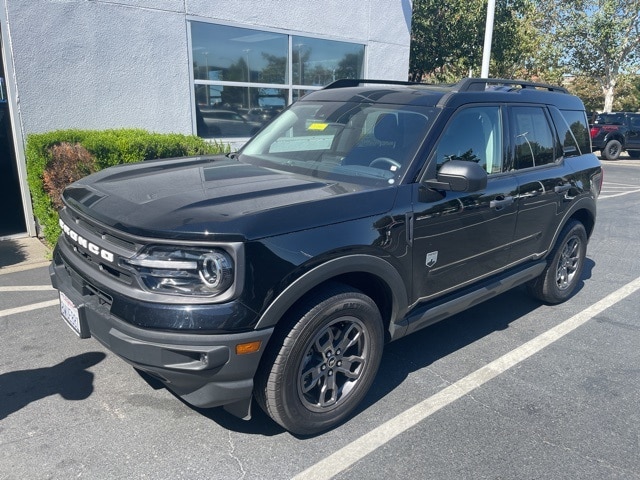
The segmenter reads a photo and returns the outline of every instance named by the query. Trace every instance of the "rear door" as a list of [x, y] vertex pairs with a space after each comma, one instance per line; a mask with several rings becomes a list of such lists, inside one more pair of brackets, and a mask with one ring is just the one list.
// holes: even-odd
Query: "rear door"
[[[579, 155], [580, 153], [566, 124], [564, 126], [563, 144], [560, 140], [551, 117], [551, 112], [544, 106], [510, 106], [509, 113], [510, 164], [518, 182], [517, 195], [518, 213], [513, 244], [511, 250], [511, 262], [516, 263], [541, 256], [549, 249], [555, 230], [554, 226], [559, 224], [570, 203], [574, 176], [573, 172], [563, 161], [565, 155]], [[569, 147], [569, 142], [574, 142], [574, 149]], [[564, 122], [560, 116], [559, 120]]]

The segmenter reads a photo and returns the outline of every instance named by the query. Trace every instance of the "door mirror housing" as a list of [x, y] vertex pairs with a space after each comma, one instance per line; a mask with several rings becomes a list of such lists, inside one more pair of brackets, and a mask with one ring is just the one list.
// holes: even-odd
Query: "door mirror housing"
[[488, 175], [484, 169], [478, 164], [474, 162], [457, 160], [452, 160], [443, 164], [436, 176], [436, 179], [426, 181], [425, 184], [428, 188], [436, 190], [445, 190], [457, 192], [465, 192], [470, 193], [480, 191], [486, 189]]

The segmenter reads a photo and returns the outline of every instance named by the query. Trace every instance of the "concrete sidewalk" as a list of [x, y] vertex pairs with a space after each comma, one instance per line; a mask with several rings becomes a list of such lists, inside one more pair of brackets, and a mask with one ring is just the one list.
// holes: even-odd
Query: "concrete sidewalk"
[[0, 274], [9, 273], [34, 268], [47, 266], [50, 262], [51, 256], [51, 251], [38, 238], [32, 237], [18, 238], [0, 240]]

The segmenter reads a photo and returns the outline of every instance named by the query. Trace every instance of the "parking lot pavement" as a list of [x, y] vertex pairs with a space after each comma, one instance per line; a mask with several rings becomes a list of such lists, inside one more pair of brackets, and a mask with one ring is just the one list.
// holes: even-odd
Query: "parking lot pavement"
[[344, 424], [324, 434], [309, 438], [287, 434], [256, 407], [252, 421], [241, 421], [219, 409], [200, 410], [187, 406], [166, 390], [155, 387], [95, 340], [79, 340], [61, 319], [57, 292], [48, 285], [48, 251], [34, 239], [0, 241], [0, 480], [89, 478], [93, 479], [178, 478], [244, 479], [341, 478], [355, 479], [412, 478], [447, 480], [466, 478], [640, 479], [640, 412], [640, 321], [637, 314], [640, 307], [640, 247], [636, 239], [640, 226], [640, 167], [604, 161], [605, 183], [598, 207], [598, 224], [590, 243], [580, 291], [561, 306], [540, 305], [519, 288], [387, 346], [377, 381], [357, 412]]

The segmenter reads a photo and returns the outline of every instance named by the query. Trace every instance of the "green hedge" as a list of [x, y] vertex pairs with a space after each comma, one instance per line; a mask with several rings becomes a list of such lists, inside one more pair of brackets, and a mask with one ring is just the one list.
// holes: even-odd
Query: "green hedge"
[[229, 147], [220, 143], [209, 143], [198, 137], [178, 134], [157, 134], [138, 129], [121, 129], [117, 130], [94, 131], [86, 130], [63, 130], [40, 134], [28, 135], [26, 148], [27, 177], [32, 199], [34, 214], [42, 229], [42, 235], [50, 245], [54, 245], [60, 233], [57, 212], [43, 182], [44, 174], [52, 159], [51, 148], [62, 143], [80, 144], [94, 157], [96, 170], [100, 170], [115, 165], [159, 158], [166, 158], [208, 154], [225, 153], [229, 151]]

